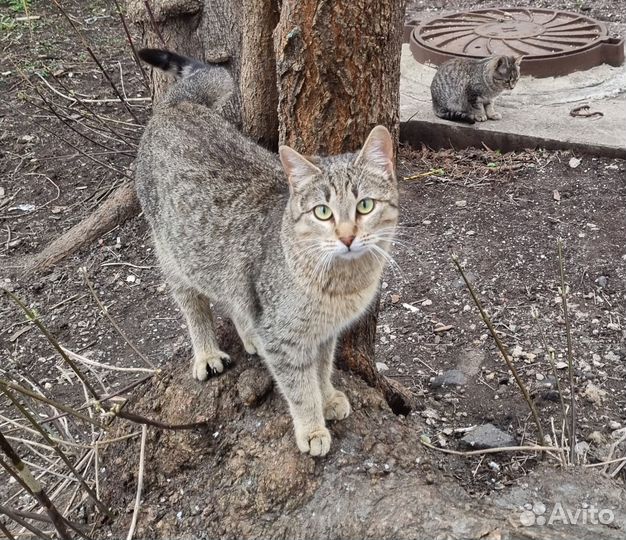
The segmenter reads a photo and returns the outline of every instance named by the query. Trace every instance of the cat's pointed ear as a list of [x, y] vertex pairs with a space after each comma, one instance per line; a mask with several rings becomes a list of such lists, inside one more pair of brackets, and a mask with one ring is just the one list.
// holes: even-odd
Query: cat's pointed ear
[[383, 125], [378, 125], [372, 129], [365, 142], [355, 162], [355, 165], [367, 165], [378, 169], [387, 176], [392, 176], [394, 171], [393, 158], [393, 142], [389, 132]]
[[519, 55], [521, 56], [514, 57], [514, 63], [516, 67], [518, 67], [520, 66], [523, 59], [523, 56]]
[[282, 145], [279, 149], [279, 156], [285, 172], [292, 187], [296, 187], [316, 175], [321, 173], [320, 169], [300, 154], [288, 146]]

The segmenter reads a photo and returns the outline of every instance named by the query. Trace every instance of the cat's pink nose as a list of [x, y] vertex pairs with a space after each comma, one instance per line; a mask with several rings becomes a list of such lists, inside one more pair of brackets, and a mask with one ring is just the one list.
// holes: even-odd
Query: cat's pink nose
[[345, 245], [349, 248], [353, 242], [355, 238], [354, 234], [350, 236], [347, 236], [339, 237], [339, 240]]

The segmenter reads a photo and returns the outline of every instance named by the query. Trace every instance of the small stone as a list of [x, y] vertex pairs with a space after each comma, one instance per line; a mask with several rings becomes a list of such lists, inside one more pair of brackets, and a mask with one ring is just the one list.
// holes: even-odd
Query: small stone
[[400, 295], [396, 294], [391, 294], [390, 297], [391, 303], [395, 304], [399, 302], [400, 298]]
[[430, 383], [433, 388], [439, 388], [445, 386], [461, 386], [467, 384], [467, 376], [461, 371], [457, 369], [453, 369], [445, 372], [431, 379]]
[[136, 280], [137, 279], [136, 276], [132, 275], [130, 275], [126, 277], [126, 281], [130, 283], [134, 283]]
[[382, 362], [376, 362], [376, 367], [378, 372], [380, 372], [387, 371], [389, 368], [386, 363]]
[[620, 423], [616, 421], [613, 420], [608, 423], [608, 425], [609, 429], [613, 431], [621, 428], [622, 427]]
[[620, 360], [620, 356], [616, 354], [612, 351], [610, 351], [604, 355], [604, 359], [610, 362], [616, 362]]
[[251, 406], [258, 404], [269, 392], [273, 385], [273, 381], [268, 372], [264, 369], [255, 367], [247, 369], [240, 374], [237, 383], [237, 389], [239, 397], [246, 405]]
[[597, 445], [600, 445], [606, 442], [605, 436], [599, 431], [592, 431], [587, 437], [588, 441]]
[[569, 164], [570, 168], [576, 168], [580, 165], [581, 161], [581, 159], [574, 157], [573, 157], [569, 160]]
[[433, 301], [429, 299], [425, 299], [421, 304], [423, 306], [428, 306], [432, 305]]
[[446, 325], [442, 323], [437, 323], [437, 324], [434, 329], [435, 334], [436, 333], [443, 333], [453, 329], [455, 327], [452, 325]]
[[439, 413], [434, 409], [431, 408], [427, 408], [421, 412], [421, 416], [427, 419], [432, 419], [436, 420], [440, 419]]
[[516, 446], [517, 442], [514, 437], [496, 427], [492, 424], [485, 424], [476, 428], [464, 436], [461, 441], [464, 446], [474, 449], [487, 449], [492, 448]]
[[455, 202], [455, 205], [458, 207], [466, 207], [467, 205], [467, 201], [465, 200], [459, 200]]
[[591, 403], [597, 404], [601, 403], [607, 392], [589, 381], [582, 395]]
[[556, 369], [564, 369], [568, 367], [568, 363], [563, 361], [560, 361], [555, 364]]
[[595, 281], [599, 287], [603, 288], [607, 287], [608, 283], [608, 277], [603, 275], [601, 276], [599, 276]]

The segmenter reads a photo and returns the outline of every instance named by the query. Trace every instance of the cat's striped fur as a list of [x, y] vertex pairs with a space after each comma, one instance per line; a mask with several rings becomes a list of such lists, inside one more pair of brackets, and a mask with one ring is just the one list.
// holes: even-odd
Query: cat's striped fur
[[[393, 165], [393, 145], [388, 131], [382, 125], [373, 128], [360, 153], [307, 159], [288, 147], [280, 147], [280, 158], [249, 140], [219, 114], [219, 105], [226, 100], [233, 84], [224, 68], [209, 66], [163, 51], [142, 51], [141, 58], [182, 77], [171, 88], [156, 108], [143, 136], [137, 158], [136, 186], [145, 216], [150, 223], [158, 257], [174, 295], [187, 321], [194, 349], [193, 376], [199, 380], [224, 371], [230, 358], [220, 350], [212, 327], [210, 302], [217, 304], [234, 323], [248, 353], [262, 356], [290, 407], [298, 448], [315, 456], [329, 452], [331, 438], [324, 419], [341, 420], [350, 414], [349, 400], [331, 382], [336, 338], [369, 308], [376, 294], [398, 218], [398, 191]], [[373, 209], [365, 215], [357, 214], [357, 204], [366, 198], [374, 201]], [[322, 205], [332, 212], [332, 218], [321, 220], [314, 209]]]
[[499, 94], [506, 89], [513, 89], [519, 78], [521, 57], [517, 58], [509, 56], [496, 56], [480, 59], [462, 58], [452, 59], [439, 66], [431, 84], [431, 93], [434, 111], [436, 115], [445, 119], [473, 123], [477, 121], [481, 122], [489, 119], [496, 120], [502, 117], [494, 108], [494, 101]]

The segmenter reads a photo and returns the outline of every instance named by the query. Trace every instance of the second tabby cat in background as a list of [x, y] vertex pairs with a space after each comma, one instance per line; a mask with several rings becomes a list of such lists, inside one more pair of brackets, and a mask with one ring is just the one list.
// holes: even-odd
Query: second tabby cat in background
[[444, 63], [439, 67], [431, 84], [431, 95], [435, 114], [443, 119], [461, 121], [470, 123], [501, 119], [501, 114], [495, 111], [494, 104], [495, 98], [505, 90], [513, 90], [520, 76], [520, 64], [523, 57], [501, 56], [494, 56], [481, 59], [463, 58], [453, 59]]

